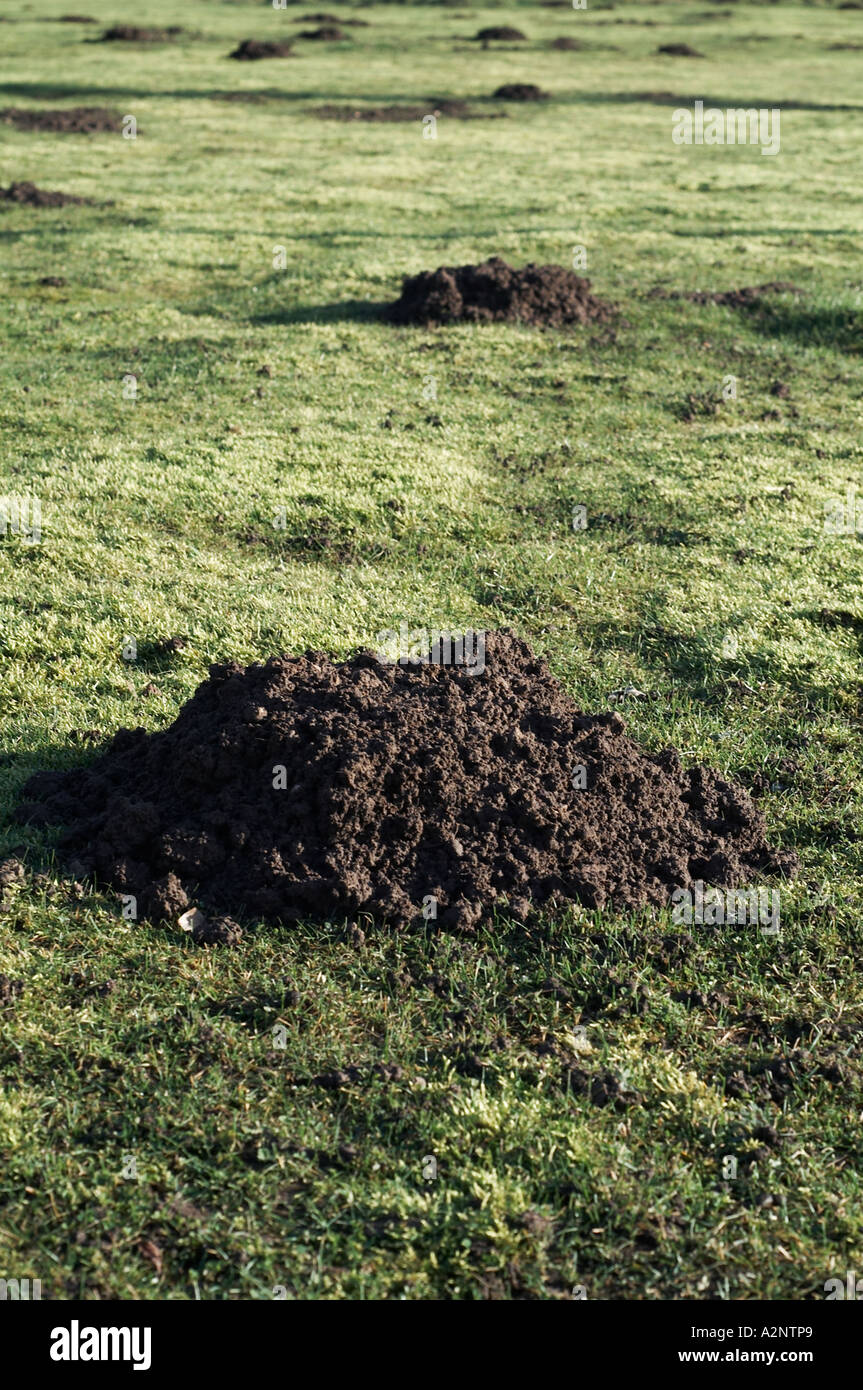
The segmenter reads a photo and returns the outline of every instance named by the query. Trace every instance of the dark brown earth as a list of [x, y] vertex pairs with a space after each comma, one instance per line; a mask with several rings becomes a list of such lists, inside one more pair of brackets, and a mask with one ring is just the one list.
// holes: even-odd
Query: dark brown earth
[[668, 56], [674, 56], [703, 58], [704, 55], [687, 44], [683, 43], [673, 43], [660, 46], [657, 50], [658, 53]]
[[520, 271], [495, 257], [479, 265], [447, 267], [405, 278], [400, 298], [387, 310], [387, 318], [396, 323], [444, 324], [464, 320], [477, 322], [517, 321], [531, 325], [561, 326], [572, 323], [604, 322], [613, 317], [614, 308], [590, 294], [590, 281], [560, 266], [538, 266], [530, 264]]
[[88, 200], [81, 197], [57, 191], [51, 191], [40, 189], [31, 182], [17, 182], [4, 189], [0, 188], [0, 200], [36, 207], [53, 207], [86, 203]]
[[768, 847], [763, 817], [747, 793], [701, 765], [686, 771], [674, 749], [650, 755], [628, 737], [619, 714], [583, 715], [525, 643], [505, 630], [486, 634], [484, 670], [426, 664], [386, 664], [370, 651], [338, 664], [319, 651], [250, 665], [216, 664], [169, 728], [157, 733], [122, 729], [91, 767], [37, 774], [27, 783], [17, 819], [39, 826], [65, 824], [59, 851], [76, 877], [87, 874], [136, 899], [140, 917], [176, 920], [193, 902], [215, 914], [246, 912], [284, 922], [368, 914], [382, 922], [402, 924], [424, 918], [444, 927], [470, 930], [502, 902], [521, 921], [536, 903], [576, 901], [593, 908], [624, 910], [667, 903], [671, 892], [696, 880], [731, 887], [764, 873], [795, 871], [795, 855]]
[[494, 91], [493, 98], [512, 101], [539, 101], [548, 99], [549, 94], [533, 84], [514, 83], [502, 85]]
[[572, 37], [562, 36], [554, 39], [551, 43], [550, 48], [561, 51], [576, 51], [585, 49], [585, 44], [581, 41]]
[[483, 119], [498, 119], [502, 113], [474, 112], [465, 101], [456, 99], [444, 100], [430, 98], [426, 105], [390, 105], [358, 109], [352, 106], [329, 104], [310, 109], [308, 114], [324, 119], [348, 122], [355, 121], [389, 123], [403, 123], [420, 120], [430, 114], [464, 120]]
[[527, 36], [516, 28], [507, 26], [493, 26], [479, 30], [474, 39], [485, 44], [492, 41], [526, 41]]
[[88, 133], [121, 132], [123, 119], [120, 112], [108, 108], [92, 107], [73, 107], [69, 108], [39, 109], [6, 108], [0, 111], [0, 118], [22, 130], [34, 130], [61, 133]]
[[758, 286], [747, 286], [719, 292], [697, 291], [669, 291], [659, 286], [650, 291], [648, 297], [672, 300], [682, 300], [700, 305], [711, 304], [741, 309], [756, 308], [764, 298], [783, 293], [804, 294], [803, 290], [791, 283], [778, 281], [765, 283]]
[[249, 61], [271, 58], [282, 58], [294, 56], [292, 50], [291, 44], [283, 42], [262, 41], [248, 39], [240, 42], [237, 48], [228, 55], [232, 59]]
[[169, 41], [181, 34], [183, 30], [181, 26], [170, 26], [166, 29], [156, 28], [144, 28], [123, 24], [112, 26], [101, 35], [100, 42], [116, 42], [157, 43]]

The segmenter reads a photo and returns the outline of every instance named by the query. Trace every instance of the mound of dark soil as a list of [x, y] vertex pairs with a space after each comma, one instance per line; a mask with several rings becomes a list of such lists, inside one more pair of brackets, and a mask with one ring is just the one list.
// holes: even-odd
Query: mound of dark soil
[[789, 282], [768, 282], [758, 286], [743, 287], [722, 292], [711, 293], [698, 291], [687, 293], [683, 297], [691, 302], [701, 304], [710, 303], [737, 308], [749, 308], [757, 306], [763, 298], [784, 293], [802, 294], [803, 290]]
[[389, 123], [401, 123], [421, 120], [429, 114], [465, 120], [497, 118], [499, 113], [491, 114], [472, 111], [466, 102], [457, 99], [439, 100], [432, 98], [425, 106], [393, 105], [363, 108], [359, 109], [352, 106], [329, 104], [310, 109], [309, 114], [321, 119], [335, 120], [347, 122], [355, 121]]
[[387, 316], [395, 323], [443, 324], [464, 320], [479, 322], [517, 321], [531, 325], [559, 326], [572, 323], [605, 322], [613, 316], [613, 308], [590, 294], [590, 281], [560, 266], [538, 266], [531, 264], [518, 271], [496, 256], [481, 264], [458, 267], [444, 267], [404, 279], [401, 297], [388, 310]]
[[581, 41], [571, 37], [563, 36], [554, 39], [550, 45], [552, 49], [562, 51], [578, 51], [585, 49], [585, 44]]
[[101, 35], [100, 42], [160, 43], [169, 41], [183, 32], [182, 26], [171, 26], [165, 29], [155, 28], [144, 28], [123, 24], [112, 26]]
[[501, 85], [493, 94], [493, 98], [511, 101], [540, 101], [548, 99], [549, 94], [533, 84], [514, 83]]
[[794, 870], [795, 858], [767, 847], [764, 820], [747, 793], [702, 766], [685, 771], [674, 749], [650, 756], [628, 737], [617, 713], [583, 716], [525, 644], [506, 631], [487, 634], [481, 667], [385, 664], [369, 651], [341, 664], [318, 652], [243, 666], [217, 664], [166, 731], [121, 730], [94, 766], [31, 777], [18, 818], [37, 825], [66, 824], [61, 849], [75, 874], [88, 873], [137, 899], [141, 916], [175, 919], [193, 900], [219, 913], [249, 912], [286, 921], [368, 913], [385, 922], [402, 923], [419, 918], [424, 903], [439, 925], [470, 929], [504, 899], [518, 918], [549, 898], [620, 910], [667, 902], [672, 890], [698, 880], [732, 887], [758, 873]]
[[683, 43], [670, 43], [672, 44], [662, 45], [657, 49], [657, 53], [669, 56], [691, 57], [696, 58], [703, 58], [704, 55], [687, 44]]
[[248, 39], [241, 42], [228, 56], [233, 59], [247, 61], [258, 60], [270, 58], [282, 58], [294, 56], [292, 50], [291, 44], [284, 42], [260, 41], [252, 39]]
[[21, 130], [61, 133], [88, 133], [121, 132], [123, 119], [121, 113], [107, 108], [91, 107], [72, 107], [74, 108], [36, 109], [6, 108], [0, 111], [0, 118]]
[[493, 41], [509, 42], [526, 41], [527, 36], [514, 27], [502, 26], [492, 26], [480, 30], [475, 36], [475, 40], [486, 44]]
[[324, 41], [336, 41], [345, 39], [348, 37], [342, 29], [336, 26], [325, 26], [312, 30], [301, 31], [296, 37], [300, 39]]
[[696, 291], [668, 291], [661, 287], [656, 287], [650, 291], [649, 297], [673, 300], [681, 300], [701, 305], [712, 304], [740, 309], [757, 308], [765, 298], [782, 293], [803, 294], [803, 290], [791, 282], [766, 282], [758, 286], [747, 286], [720, 292]]
[[56, 191], [41, 190], [32, 182], [14, 182], [5, 189], [0, 189], [0, 200], [25, 205], [39, 207], [54, 207], [86, 203], [88, 200], [81, 197]]

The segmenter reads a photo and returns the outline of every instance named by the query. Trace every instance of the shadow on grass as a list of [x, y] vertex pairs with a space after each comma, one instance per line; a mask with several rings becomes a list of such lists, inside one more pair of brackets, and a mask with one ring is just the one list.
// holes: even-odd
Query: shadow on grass
[[[333, 102], [347, 106], [357, 103], [379, 104], [383, 100], [388, 104], [415, 103], [434, 99], [427, 93], [410, 92], [378, 94], [305, 90], [253, 89], [164, 89], [95, 84], [11, 81], [0, 83], [0, 94], [36, 100], [107, 97], [192, 99], [196, 98], [244, 101], [258, 99], [297, 102]], [[777, 106], [783, 111], [791, 110], [830, 113], [863, 112], [863, 103], [838, 103], [767, 99], [760, 97], [720, 97], [697, 92], [689, 95], [670, 91], [642, 90], [623, 92], [551, 91], [550, 100], [542, 104], [542, 110], [557, 105], [646, 104], [667, 107], [687, 106], [698, 100], [722, 110], [746, 108], [767, 109]], [[460, 93], [463, 98], [474, 103], [487, 103], [496, 110], [509, 104], [493, 98], [490, 93]]]
[[770, 337], [789, 337], [811, 346], [829, 347], [846, 353], [857, 354], [863, 352], [863, 314], [858, 310], [842, 306], [805, 308], [797, 305], [774, 302], [753, 316], [753, 325], [760, 334]]
[[[330, 90], [258, 88], [205, 88], [161, 89], [129, 85], [115, 86], [97, 83], [18, 82], [0, 82], [0, 97], [31, 99], [35, 101], [64, 100], [91, 101], [95, 99], [120, 98], [148, 100], [152, 98], [216, 100], [239, 104], [269, 101], [334, 103], [349, 107], [355, 104], [415, 104], [435, 100], [428, 93], [404, 92], [398, 94], [388, 91], [385, 97], [364, 93], [354, 94], [334, 93]], [[493, 105], [497, 108], [503, 104], [497, 100]], [[474, 100], [483, 101], [481, 94]]]
[[385, 301], [378, 302], [359, 300], [349, 300], [330, 304], [301, 306], [290, 309], [272, 311], [253, 317], [251, 321], [258, 324], [323, 324], [347, 321], [367, 321], [382, 320], [384, 312], [388, 305]]
[[746, 108], [792, 110], [819, 112], [863, 112], [863, 106], [859, 103], [825, 103], [779, 99], [771, 95], [768, 100], [761, 97], [723, 97], [697, 92], [688, 95], [662, 90], [642, 90], [632, 92], [589, 92], [551, 93], [552, 99], [560, 103], [584, 105], [599, 104], [625, 104], [638, 103], [670, 107], [691, 106], [696, 100], [703, 101], [705, 108], [714, 107], [722, 110]]
[[[844, 304], [808, 304], [786, 294], [771, 294], [749, 304], [701, 305], [682, 299], [671, 299], [676, 318], [690, 322], [692, 313], [731, 312], [738, 316], [740, 322], [749, 324], [757, 334], [768, 338], [791, 338], [809, 346], [825, 347], [849, 354], [863, 353], [863, 312], [858, 308]], [[694, 398], [688, 397], [685, 406], [681, 406], [681, 418], [689, 419]]]

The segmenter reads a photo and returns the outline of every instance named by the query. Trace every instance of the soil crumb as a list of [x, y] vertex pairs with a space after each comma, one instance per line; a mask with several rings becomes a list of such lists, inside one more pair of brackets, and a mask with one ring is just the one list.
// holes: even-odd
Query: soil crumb
[[31, 182], [14, 182], [4, 189], [0, 188], [0, 197], [3, 201], [38, 207], [56, 207], [76, 204], [80, 205], [90, 201], [81, 197], [57, 191], [50, 191], [41, 189]]
[[249, 61], [273, 58], [283, 58], [295, 56], [293, 53], [291, 43], [267, 41], [260, 41], [252, 39], [248, 39], [240, 42], [237, 48], [228, 55], [232, 59], [244, 61]]
[[517, 270], [495, 257], [479, 265], [447, 267], [405, 278], [400, 298], [388, 310], [387, 316], [395, 323], [445, 324], [464, 320], [476, 322], [516, 321], [531, 325], [559, 326], [572, 323], [605, 322], [613, 317], [614, 308], [590, 294], [590, 281], [563, 267], [527, 265], [523, 270]]
[[548, 99], [549, 94], [533, 84], [515, 83], [511, 84], [505, 84], [496, 89], [492, 96], [496, 99], [515, 101], [542, 101]]
[[0, 111], [0, 118], [21, 130], [30, 131], [44, 131], [58, 133], [87, 133], [122, 132], [123, 117], [120, 112], [108, 108], [92, 107], [73, 107], [71, 108], [39, 109], [6, 108]]
[[650, 755], [628, 737], [617, 712], [584, 716], [526, 644], [507, 630], [486, 633], [479, 660], [478, 634], [463, 643], [472, 665], [449, 639], [439, 639], [416, 665], [403, 665], [367, 651], [341, 663], [318, 651], [254, 664], [216, 664], [169, 728], [161, 732], [121, 729], [95, 764], [69, 771], [37, 773], [27, 784], [17, 818], [30, 824], [66, 826], [59, 848], [75, 875], [87, 874], [136, 899], [139, 918], [176, 920], [195, 903], [207, 918], [246, 913], [287, 922], [368, 915], [387, 923], [429, 922], [469, 931], [501, 904], [520, 920], [537, 904], [575, 902], [618, 911], [668, 903], [671, 891], [699, 882], [732, 887], [766, 873], [795, 871], [795, 855], [768, 847], [763, 817], [748, 793], [702, 765], [685, 770], [675, 749]]

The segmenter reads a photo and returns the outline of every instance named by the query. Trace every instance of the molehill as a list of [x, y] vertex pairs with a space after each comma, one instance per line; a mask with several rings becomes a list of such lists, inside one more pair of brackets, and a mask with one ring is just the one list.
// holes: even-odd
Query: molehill
[[39, 207], [57, 207], [69, 205], [82, 204], [89, 201], [78, 196], [57, 191], [40, 189], [30, 181], [12, 182], [6, 189], [0, 188], [0, 200], [18, 204]]
[[400, 298], [388, 308], [387, 315], [393, 323], [444, 324], [464, 320], [477, 322], [516, 321], [535, 326], [561, 326], [574, 323], [605, 322], [613, 317], [615, 309], [590, 293], [590, 281], [557, 265], [539, 266], [529, 264], [521, 270], [516, 270], [501, 259], [494, 257], [481, 264], [442, 268], [405, 278]]
[[[284, 921], [355, 918], [360, 912], [392, 925], [431, 919], [444, 928], [470, 931], [499, 905], [522, 921], [536, 904], [575, 901], [591, 907], [624, 910], [667, 903], [673, 890], [699, 880], [729, 888], [766, 873], [795, 871], [795, 856], [768, 847], [763, 817], [746, 792], [703, 766], [685, 769], [676, 750], [650, 754], [628, 737], [619, 714], [583, 715], [525, 643], [506, 630], [486, 634], [484, 660], [479, 666], [386, 663], [368, 650], [340, 663], [319, 651], [243, 666], [217, 665], [165, 731], [120, 730], [95, 764], [63, 773], [40, 772], [30, 779], [17, 817], [34, 825], [64, 824], [60, 850], [72, 869], [136, 897], [141, 917], [174, 920], [192, 904], [214, 913], [244, 913]], [[444, 642], [430, 654], [459, 655]]]

